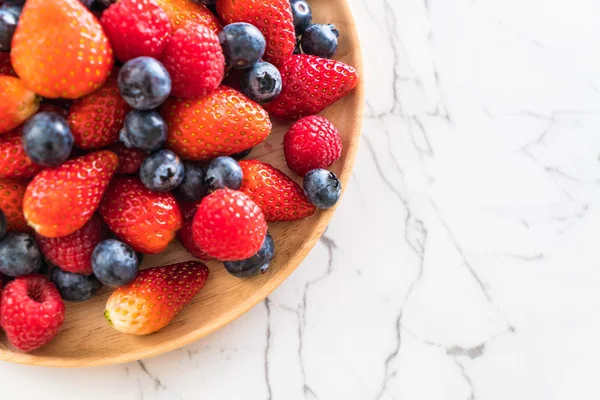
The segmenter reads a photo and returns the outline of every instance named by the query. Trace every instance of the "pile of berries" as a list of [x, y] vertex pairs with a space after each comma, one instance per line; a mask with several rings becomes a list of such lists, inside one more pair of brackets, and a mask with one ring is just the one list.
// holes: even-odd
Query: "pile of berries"
[[[80, 302], [94, 297], [103, 286], [114, 288], [103, 315], [117, 331], [140, 336], [162, 329], [204, 286], [210, 270], [199, 261], [139, 270], [143, 255], [162, 253], [175, 238], [197, 259], [221, 261], [230, 274], [242, 279], [266, 272], [275, 253], [275, 243], [268, 231], [268, 222], [300, 220], [337, 204], [342, 186], [334, 173], [326, 170], [342, 153], [341, 135], [328, 119], [315, 115], [350, 92], [358, 83], [355, 69], [331, 58], [336, 52], [340, 33], [333, 25], [313, 24], [310, 6], [303, 0], [112, 0], [7, 0], [0, 8], [0, 271], [4, 285], [0, 295], [0, 324], [13, 348], [27, 352], [47, 344], [59, 331], [66, 315], [63, 301]], [[288, 167], [303, 178], [303, 187], [275, 167], [247, 156], [271, 133], [271, 118], [293, 122], [282, 143]]]

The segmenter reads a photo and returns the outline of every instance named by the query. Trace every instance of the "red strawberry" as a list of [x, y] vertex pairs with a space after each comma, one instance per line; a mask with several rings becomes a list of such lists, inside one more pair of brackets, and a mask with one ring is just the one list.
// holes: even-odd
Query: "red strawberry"
[[45, 169], [34, 178], [27, 188], [23, 201], [23, 210], [28, 224], [34, 228], [38, 234], [48, 237], [60, 237], [69, 235], [83, 227], [92, 217], [100, 202], [109, 182], [116, 170], [118, 163], [117, 155], [109, 151], [100, 151], [82, 156], [66, 162], [54, 169]]
[[239, 164], [243, 172], [243, 178], [242, 185], [239, 190], [247, 195], [261, 208], [268, 222], [277, 221], [292, 221], [301, 219], [312, 215], [316, 212], [316, 207], [310, 203], [304, 194], [302, 188], [295, 182], [281, 171], [270, 165], [257, 160], [241, 160]]
[[196, 258], [201, 259], [207, 261], [211, 258], [204, 252], [193, 238], [193, 231], [192, 227], [193, 223], [193, 219], [189, 219], [184, 222], [182, 227], [177, 233], [177, 238], [182, 245], [190, 254]]
[[120, 129], [123, 127], [125, 116], [132, 109], [123, 99], [120, 94], [115, 76], [111, 76], [105, 84], [98, 90], [88, 95], [73, 102], [69, 109], [68, 120], [70, 128], [74, 138], [74, 145], [85, 150], [99, 149], [112, 144], [118, 141]]
[[47, 277], [38, 274], [34, 274], [17, 278], [6, 285], [3, 292], [0, 307], [0, 323], [6, 334], [9, 343], [18, 350], [28, 352], [35, 350], [45, 345], [54, 338], [62, 326], [65, 315], [65, 307], [60, 295], [53, 283], [49, 281]]
[[94, 91], [102, 85], [109, 75], [113, 66], [113, 57], [111, 48], [100, 24], [87, 8], [78, 0], [56, 0], [49, 2], [45, 0], [28, 0], [24, 7], [12, 41], [11, 58], [14, 69], [28, 88], [45, 97], [52, 98], [78, 98]]
[[194, 297], [204, 286], [209, 274], [208, 267], [198, 262], [191, 261], [182, 263], [142, 270], [133, 282], [123, 287], [116, 289], [108, 299], [104, 314], [110, 325], [119, 332], [134, 335], [146, 335], [157, 331], [168, 325], [172, 320]]
[[52, 263], [65, 271], [89, 276], [92, 272], [91, 263], [91, 255], [96, 245], [103, 240], [107, 238], [107, 232], [101, 217], [94, 215], [82, 228], [67, 236], [56, 238], [47, 238], [37, 234], [36, 238], [41, 251]]
[[141, 56], [146, 56], [159, 59], [167, 43], [171, 30], [168, 14], [153, 0], [121, 0], [113, 4], [103, 12], [100, 22], [112, 46], [116, 58], [123, 62]]
[[189, 0], [156, 0], [158, 4], [167, 14], [171, 23], [172, 33], [183, 27], [190, 22], [200, 23], [211, 29], [214, 33], [218, 34], [222, 27], [218, 18], [205, 6]]
[[118, 142], [108, 149], [112, 151], [119, 157], [119, 165], [116, 173], [123, 175], [135, 174], [139, 169], [142, 163], [148, 154], [141, 150], [134, 148], [129, 148], [125, 146], [122, 142]]
[[287, 132], [284, 137], [284, 152], [287, 163], [290, 169], [302, 176], [311, 170], [317, 168], [321, 168], [325, 169], [334, 162], [341, 156], [342, 144], [340, 134], [333, 124], [326, 118], [319, 116], [310, 116], [301, 119], [294, 123]]
[[30, 90], [25, 86], [23, 81], [15, 77], [9, 76], [0, 76], [0, 135], [10, 131], [20, 125], [37, 111], [39, 106], [39, 99], [34, 92]]
[[16, 73], [15, 73], [11, 63], [10, 57], [10, 53], [8, 52], [0, 52], [0, 75], [16, 76]]
[[219, 0], [217, 4], [217, 11], [224, 23], [228, 24], [236, 22], [246, 22], [255, 25], [263, 34], [267, 43], [266, 50], [263, 58], [273, 64], [279, 66], [288, 58], [292, 55], [296, 44], [296, 38], [294, 28], [294, 23], [289, 0]]
[[241, 192], [228, 189], [222, 189], [214, 192], [203, 199], [193, 219], [193, 238], [208, 256], [221, 260], [233, 261], [246, 259], [255, 254], [261, 247], [267, 232], [267, 224], [264, 216], [259, 206], [251, 200], [248, 196]]
[[26, 182], [14, 180], [6, 180], [0, 179], [0, 207], [6, 216], [7, 222], [7, 231], [30, 232], [31, 228], [28, 226], [23, 213], [23, 199], [27, 186]]
[[44, 168], [36, 164], [28, 157], [23, 148], [21, 140], [21, 127], [7, 134], [0, 136], [0, 179], [18, 179], [31, 178]]
[[174, 238], [177, 230], [181, 228], [182, 220], [180, 210], [172, 193], [154, 192], [149, 189], [136, 177], [115, 177], [109, 188], [101, 205], [101, 214], [110, 229], [135, 250], [143, 253], [154, 254], [162, 252]]
[[225, 64], [223, 52], [217, 35], [206, 26], [194, 23], [190, 23], [184, 27], [178, 30], [171, 36], [161, 61], [170, 74], [172, 81], [172, 96], [183, 98], [197, 98], [205, 96], [217, 88], [223, 80]]
[[242, 94], [226, 86], [221, 86], [205, 97], [193, 100], [168, 99], [161, 108], [160, 112], [168, 126], [167, 147], [184, 159], [199, 160], [209, 160], [221, 155], [231, 155], [256, 145], [263, 141], [270, 133], [272, 125], [269, 116], [261, 106], [255, 103]]
[[358, 79], [355, 69], [341, 62], [308, 55], [292, 55], [280, 68], [283, 84], [282, 91], [277, 98], [264, 106], [270, 113], [277, 118], [285, 120], [293, 120], [304, 116], [317, 114], [349, 93], [356, 86]]

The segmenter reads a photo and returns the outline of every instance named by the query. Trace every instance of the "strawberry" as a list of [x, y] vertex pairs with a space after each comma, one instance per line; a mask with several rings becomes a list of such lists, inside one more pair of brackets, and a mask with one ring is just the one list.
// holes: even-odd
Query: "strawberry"
[[302, 188], [295, 182], [281, 171], [270, 165], [257, 160], [243, 160], [238, 163], [242, 169], [243, 173], [242, 185], [239, 190], [247, 195], [261, 208], [268, 222], [277, 221], [292, 221], [301, 219], [313, 215], [316, 210], [315, 206], [310, 203], [304, 194]]
[[37, 274], [34, 274], [16, 278], [5, 286], [0, 304], [0, 323], [6, 334], [9, 343], [18, 350], [28, 352], [38, 349], [52, 340], [61, 328], [65, 317], [65, 307], [60, 295], [53, 283], [49, 281], [47, 277]]
[[313, 169], [320, 168], [325, 169], [334, 162], [341, 156], [342, 144], [340, 134], [333, 124], [326, 118], [319, 116], [309, 116], [301, 119], [293, 124], [284, 136], [284, 152], [287, 163], [290, 169], [302, 176]]
[[119, 132], [123, 126], [125, 117], [131, 108], [120, 95], [116, 76], [111, 76], [103, 86], [98, 90], [73, 102], [69, 109], [68, 120], [74, 139], [75, 146], [85, 150], [98, 149], [117, 142], [119, 138]]
[[115, 153], [119, 158], [119, 164], [118, 168], [116, 172], [118, 174], [125, 175], [134, 174], [138, 172], [142, 163], [147, 156], [145, 152], [136, 148], [132, 148], [126, 147], [122, 142], [118, 142], [108, 149]]
[[116, 289], [108, 299], [104, 314], [110, 325], [115, 329], [120, 332], [132, 335], [146, 335], [157, 331], [168, 325], [172, 320], [194, 297], [204, 286], [210, 272], [205, 265], [198, 262], [189, 261], [182, 263], [152, 268], [141, 271], [134, 281], [127, 285]]
[[82, 228], [67, 236], [56, 238], [47, 238], [40, 235], [36, 235], [37, 242], [42, 253], [55, 265], [65, 271], [84, 275], [88, 275], [92, 274], [91, 259], [91, 255], [96, 245], [103, 240], [107, 238], [107, 232], [101, 217], [94, 215]]
[[201, 161], [211, 159], [221, 155], [231, 155], [256, 145], [263, 141], [269, 135], [272, 126], [269, 116], [263, 108], [240, 93], [226, 86], [221, 86], [205, 97], [193, 100], [169, 99], [162, 106], [160, 112], [168, 126], [167, 147], [176, 153], [182, 158]]
[[259, 206], [255, 203], [244, 193], [227, 189], [222, 189], [214, 192], [203, 199], [194, 217], [192, 228], [194, 241], [205, 251], [207, 255], [222, 261], [234, 261], [247, 259], [256, 253], [261, 247], [267, 231], [267, 224], [264, 216]]
[[54, 98], [59, 97], [73, 99], [81, 97], [94, 91], [102, 85], [109, 75], [113, 66], [112, 50], [100, 24], [87, 8], [78, 0], [56, 0], [49, 2], [45, 0], [28, 0], [24, 7], [12, 41], [11, 58], [14, 69], [28, 88], [45, 97]]
[[172, 80], [172, 96], [183, 98], [197, 98], [205, 96], [217, 88], [221, 83], [224, 77], [225, 60], [218, 36], [206, 26], [194, 23], [189, 23], [184, 27], [178, 30], [171, 36], [161, 61], [169, 73]]
[[293, 120], [304, 116], [317, 114], [349, 93], [356, 86], [358, 79], [355, 69], [341, 62], [308, 55], [293, 55], [279, 68], [282, 78], [282, 91], [277, 98], [264, 107], [275, 117], [284, 120]]
[[279, 67], [288, 58], [292, 55], [296, 44], [296, 38], [294, 28], [294, 23], [289, 0], [219, 0], [217, 4], [217, 11], [223, 22], [226, 24], [237, 22], [244, 22], [252, 24], [258, 28], [264, 35], [267, 45], [263, 59]]
[[56, 168], [43, 170], [29, 184], [23, 200], [23, 211], [28, 224], [34, 228], [38, 234], [48, 237], [60, 237], [70, 235], [84, 226], [92, 217], [100, 202], [109, 182], [116, 170], [118, 163], [117, 155], [109, 151], [100, 151], [82, 156], [68, 161]]
[[210, 28], [216, 35], [222, 28], [219, 19], [205, 6], [201, 4], [197, 4], [190, 0], [155, 0], [158, 4], [167, 14], [171, 24], [172, 33], [188, 24], [186, 23], [193, 22], [202, 24]]
[[210, 257], [204, 252], [193, 238], [193, 231], [192, 227], [193, 223], [193, 219], [189, 219], [184, 222], [182, 227], [177, 233], [177, 238], [183, 247], [194, 257], [206, 261], [210, 260]]
[[8, 52], [0, 52], [0, 75], [6, 75], [16, 77], [16, 73], [15, 73], [11, 63], [10, 57], [10, 53]]
[[159, 59], [167, 43], [171, 30], [168, 14], [153, 0], [121, 0], [113, 4], [103, 12], [100, 22], [112, 46], [116, 58], [123, 62], [141, 56], [146, 56]]
[[20, 125], [37, 111], [39, 107], [39, 99], [36, 94], [27, 88], [22, 80], [11, 76], [0, 76], [0, 135], [10, 131]]
[[177, 230], [181, 228], [182, 221], [180, 209], [171, 193], [165, 192], [154, 192], [149, 189], [136, 177], [120, 177], [115, 178], [109, 187], [100, 208], [102, 216], [111, 230], [136, 251], [149, 254], [156, 254], [162, 252], [174, 238]]
[[28, 157], [22, 145], [21, 138], [21, 128], [18, 128], [11, 132], [0, 136], [0, 179], [18, 179], [31, 178], [44, 168], [36, 164]]
[[31, 228], [28, 226], [23, 213], [23, 199], [27, 186], [26, 182], [14, 180], [6, 180], [0, 179], [0, 207], [6, 216], [7, 222], [7, 231], [30, 232]]

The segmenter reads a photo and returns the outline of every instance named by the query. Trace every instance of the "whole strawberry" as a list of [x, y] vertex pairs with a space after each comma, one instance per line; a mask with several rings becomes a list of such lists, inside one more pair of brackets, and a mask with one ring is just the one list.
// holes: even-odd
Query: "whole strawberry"
[[177, 233], [177, 238], [183, 247], [194, 257], [206, 261], [210, 260], [210, 258], [198, 244], [193, 238], [193, 231], [192, 227], [193, 223], [193, 219], [189, 219], [184, 222], [182, 227]]
[[260, 249], [267, 231], [267, 224], [264, 216], [259, 206], [255, 203], [244, 193], [227, 189], [222, 189], [214, 192], [203, 199], [194, 217], [192, 228], [194, 241], [205, 251], [208, 256], [224, 261], [233, 261], [242, 260], [250, 257]]
[[48, 237], [60, 237], [69, 235], [81, 228], [90, 220], [97, 208], [109, 182], [117, 169], [118, 159], [116, 155], [109, 151], [100, 151], [82, 156], [68, 161], [56, 168], [43, 170], [28, 185], [23, 201], [23, 210], [28, 224], [34, 228], [38, 234]]
[[142, 163], [148, 154], [143, 151], [136, 148], [130, 148], [126, 146], [120, 141], [109, 148], [109, 150], [115, 153], [119, 159], [119, 165], [116, 173], [122, 175], [127, 175], [134, 174], [138, 172]]
[[22, 145], [21, 136], [21, 129], [18, 128], [11, 132], [0, 136], [0, 179], [26, 179], [34, 176], [44, 168], [36, 164], [28, 157]]
[[30, 352], [43, 346], [54, 338], [62, 326], [65, 315], [65, 307], [60, 295], [54, 284], [42, 275], [34, 274], [17, 278], [7, 284], [3, 291], [0, 306], [0, 323], [6, 334], [8, 340], [12, 347], [23, 352]]
[[216, 34], [222, 29], [221, 24], [218, 18], [204, 5], [188, 0], [155, 0], [158, 4], [167, 14], [171, 24], [172, 33], [174, 32], [190, 23], [198, 23], [206, 26], [209, 28]]
[[280, 66], [280, 71], [283, 81], [282, 90], [278, 97], [270, 103], [266, 104], [265, 108], [275, 117], [284, 120], [293, 120], [305, 116], [317, 114], [346, 95], [355, 88], [358, 78], [354, 68], [341, 62], [308, 55], [293, 55]]
[[342, 144], [340, 134], [333, 124], [326, 118], [319, 116], [310, 116], [301, 119], [294, 123], [286, 133], [284, 137], [284, 152], [288, 167], [299, 175], [303, 176], [312, 169], [321, 168], [325, 169], [334, 162], [341, 156]]
[[174, 238], [177, 230], [181, 228], [182, 221], [181, 213], [173, 195], [167, 192], [154, 192], [149, 189], [136, 177], [128, 177], [120, 176], [113, 179], [100, 206], [101, 214], [109, 228], [136, 251], [149, 254], [156, 254], [162, 252]]
[[167, 148], [173, 151], [183, 158], [198, 161], [209, 160], [222, 155], [231, 155], [259, 144], [270, 134], [272, 126], [268, 114], [261, 106], [255, 103], [242, 94], [226, 86], [221, 86], [205, 97], [193, 100], [169, 99], [162, 106], [160, 112], [168, 126]]
[[314, 214], [316, 209], [308, 200], [304, 194], [302, 188], [295, 182], [281, 171], [270, 165], [257, 160], [243, 160], [238, 163], [242, 169], [243, 173], [242, 185], [239, 190], [247, 195], [261, 208], [268, 222], [277, 221], [293, 221], [308, 217]]
[[39, 99], [34, 92], [28, 89], [25, 85], [23, 81], [15, 77], [9, 76], [0, 76], [0, 135], [9, 132], [24, 122], [39, 109]]
[[27, 87], [40, 95], [50, 98], [66, 98], [73, 99], [81, 97], [98, 89], [108, 77], [113, 67], [113, 57], [112, 50], [100, 24], [88, 9], [78, 0], [55, 0], [50, 2], [43, 0], [28, 0], [24, 7], [12, 41], [11, 58], [14, 69]]
[[31, 230], [26, 221], [23, 212], [23, 200], [27, 186], [27, 183], [19, 180], [8, 180], [0, 179], [0, 209], [4, 212], [7, 222], [7, 231], [26, 232], [30, 232]]
[[210, 272], [205, 265], [198, 262], [189, 261], [182, 263], [148, 269], [141, 271], [134, 281], [126, 286], [116, 289], [108, 299], [104, 314], [110, 325], [115, 329], [120, 332], [132, 335], [146, 335], [157, 331], [168, 325], [172, 320], [194, 297], [204, 286]]

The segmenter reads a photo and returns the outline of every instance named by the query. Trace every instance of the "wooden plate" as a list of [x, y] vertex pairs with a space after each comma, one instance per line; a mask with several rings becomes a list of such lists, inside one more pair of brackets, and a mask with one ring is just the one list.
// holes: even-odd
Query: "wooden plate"
[[[47, 366], [70, 367], [94, 366], [127, 362], [157, 355], [189, 344], [227, 324], [247, 311], [265, 298], [291, 274], [319, 239], [333, 214], [333, 209], [298, 222], [271, 224], [270, 231], [276, 243], [276, 254], [268, 274], [245, 280], [238, 279], [229, 275], [219, 263], [209, 263], [211, 275], [205, 287], [169, 326], [158, 332], [144, 337], [137, 337], [121, 334], [110, 327], [103, 317], [103, 310], [110, 291], [106, 289], [92, 300], [81, 304], [67, 303], [66, 319], [63, 329], [52, 342], [43, 348], [30, 354], [17, 353], [8, 348], [4, 339], [0, 344], [0, 359], [12, 362]], [[362, 59], [357, 31], [347, 0], [309, 0], [313, 13], [313, 21], [320, 23], [334, 23], [341, 33], [338, 51], [335, 58], [353, 66], [359, 71], [360, 83], [352, 93], [323, 112], [340, 130], [343, 140], [343, 152], [341, 158], [330, 168], [337, 174], [345, 187], [348, 183], [360, 137], [364, 100]], [[266, 141], [255, 148], [249, 158], [256, 158], [272, 164], [296, 178], [287, 168], [282, 151], [282, 138], [289, 126], [275, 123], [273, 132]], [[178, 243], [173, 243], [165, 253], [154, 256], [146, 256], [142, 267], [152, 267], [193, 259]]]

